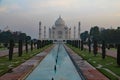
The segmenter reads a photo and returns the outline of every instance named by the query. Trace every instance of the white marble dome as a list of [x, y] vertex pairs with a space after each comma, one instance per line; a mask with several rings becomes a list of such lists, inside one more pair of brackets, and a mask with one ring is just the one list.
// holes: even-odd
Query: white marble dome
[[61, 26], [65, 26], [65, 21], [60, 17], [55, 21], [55, 25], [56, 27]]

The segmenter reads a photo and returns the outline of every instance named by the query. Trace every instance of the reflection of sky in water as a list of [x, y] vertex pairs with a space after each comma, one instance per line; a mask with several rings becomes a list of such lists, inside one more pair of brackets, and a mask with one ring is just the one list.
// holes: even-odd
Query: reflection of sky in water
[[[81, 79], [72, 62], [71, 61], [64, 48], [63, 45], [60, 45], [59, 51], [60, 51], [58, 54], [58, 60], [57, 64], [56, 64], [55, 60], [56, 58], [56, 54], [58, 46], [59, 45], [55, 46], [55, 48], [51, 50], [53, 51], [49, 52], [51, 53], [47, 55], [36, 69], [34, 69], [34, 71], [28, 76], [26, 80], [51, 80], [53, 76], [54, 80], [81, 80]], [[56, 73], [54, 69], [55, 63], [56, 65]]]

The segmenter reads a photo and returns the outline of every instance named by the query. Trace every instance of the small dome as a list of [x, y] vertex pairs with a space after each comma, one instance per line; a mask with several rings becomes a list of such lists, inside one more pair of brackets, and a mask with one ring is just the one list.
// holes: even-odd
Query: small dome
[[56, 26], [65, 26], [65, 24], [64, 20], [60, 17], [56, 20], [55, 25]]

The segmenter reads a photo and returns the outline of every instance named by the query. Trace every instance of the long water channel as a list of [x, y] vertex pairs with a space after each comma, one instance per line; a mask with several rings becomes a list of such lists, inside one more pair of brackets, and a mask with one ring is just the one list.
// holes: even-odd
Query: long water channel
[[82, 78], [76, 69], [68, 54], [65, 49], [63, 45], [64, 44], [56, 44], [55, 46], [50, 52], [40, 63], [30, 74], [26, 79], [27, 80], [83, 80]]

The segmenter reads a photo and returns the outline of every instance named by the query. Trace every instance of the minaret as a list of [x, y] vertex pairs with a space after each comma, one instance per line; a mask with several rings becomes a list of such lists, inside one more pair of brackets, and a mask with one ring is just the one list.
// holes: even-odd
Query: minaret
[[39, 38], [41, 41], [41, 34], [42, 36], [41, 31], [41, 20], [39, 23]]
[[76, 27], [74, 25], [74, 40], [76, 37]]
[[44, 26], [44, 39], [46, 39], [46, 26]]
[[80, 39], [80, 25], [81, 25], [79, 21], [78, 23], [78, 39]]

